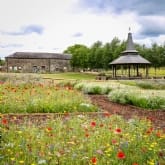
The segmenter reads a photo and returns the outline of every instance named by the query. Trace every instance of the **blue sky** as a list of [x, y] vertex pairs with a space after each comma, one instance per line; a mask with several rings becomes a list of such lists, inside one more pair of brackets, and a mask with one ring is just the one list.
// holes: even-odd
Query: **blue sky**
[[156, 41], [159, 45], [165, 43], [165, 0], [88, 0], [31, 0], [0, 0], [0, 18], [1, 22], [0, 27], [0, 57], [5, 57], [17, 51], [49, 52], [63, 52], [67, 47], [77, 43], [90, 46], [95, 42], [99, 40], [104, 43], [109, 42], [116, 36], [121, 40], [126, 40], [129, 27], [131, 27], [131, 31], [133, 34], [133, 38], [135, 42], [148, 45], [149, 46]]

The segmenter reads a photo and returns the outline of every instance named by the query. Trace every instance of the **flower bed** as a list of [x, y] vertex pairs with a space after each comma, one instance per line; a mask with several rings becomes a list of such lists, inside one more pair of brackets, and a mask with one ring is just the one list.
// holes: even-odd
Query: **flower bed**
[[76, 111], [84, 112], [97, 111], [97, 108], [90, 104], [90, 101], [80, 92], [76, 90], [75, 90], [70, 86], [60, 87], [55, 85], [49, 84], [44, 84], [26, 83], [16, 84], [18, 85], [5, 83], [0, 85], [0, 113], [38, 113], [45, 112], [43, 113], [68, 112], [78, 112]]
[[80, 164], [94, 164], [103, 165], [107, 164], [120, 165], [126, 164], [130, 165], [153, 164], [163, 164], [165, 160], [164, 150], [165, 146], [164, 142], [165, 138], [165, 134], [159, 130], [154, 130], [150, 122], [144, 119], [132, 119], [128, 121], [123, 120], [121, 117], [104, 113], [100, 116], [100, 112], [98, 115], [90, 117], [84, 114], [74, 115], [65, 114], [64, 116], [60, 116], [55, 118], [50, 121], [48, 120], [44, 122], [40, 123], [35, 122], [35, 124], [27, 118], [22, 124], [14, 124], [16, 120], [20, 120], [15, 116], [10, 121], [2, 115], [1, 122], [1, 137], [0, 162], [3, 164], [26, 164], [30, 165], [45, 164], [58, 164], [62, 165], [67, 164], [67, 165]]
[[[153, 88], [155, 87], [155, 89], [141, 89], [141, 88], [135, 85], [139, 83], [135, 83], [135, 81], [110, 81], [108, 82], [95, 82], [83, 83], [85, 82], [78, 83], [73, 87], [79, 90], [81, 90], [85, 93], [92, 94], [107, 94], [110, 100], [118, 103], [134, 105], [135, 106], [148, 109], [160, 109], [164, 110], [165, 108], [165, 90], [163, 90], [163, 82], [159, 83], [157, 86], [154, 84], [151, 85], [152, 82], [150, 82], [150, 85], [149, 87], [148, 82], [145, 84], [145, 81], [142, 83], [144, 87], [145, 85], [149, 88], [151, 86]], [[160, 90], [159, 91], [156, 87], [160, 86], [161, 83], [162, 85], [161, 84], [162, 89]]]
[[129, 88], [125, 89], [117, 89], [110, 92], [108, 96], [110, 100], [119, 103], [133, 105], [139, 107], [149, 109], [160, 109], [165, 110], [165, 98], [164, 91], [146, 90], [141, 90], [134, 88]]

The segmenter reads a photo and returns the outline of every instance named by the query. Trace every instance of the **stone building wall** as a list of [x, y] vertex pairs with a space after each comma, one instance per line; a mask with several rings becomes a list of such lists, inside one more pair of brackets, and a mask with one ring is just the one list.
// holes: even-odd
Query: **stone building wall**
[[20, 72], [37, 73], [45, 73], [61, 71], [69, 71], [71, 69], [70, 64], [70, 60], [58, 59], [26, 59], [8, 58], [7, 57], [6, 62], [7, 72]]
[[65, 71], [70, 71], [71, 70], [70, 61], [71, 60], [66, 60], [62, 59], [64, 60], [55, 59], [51, 59], [50, 62], [50, 72]]

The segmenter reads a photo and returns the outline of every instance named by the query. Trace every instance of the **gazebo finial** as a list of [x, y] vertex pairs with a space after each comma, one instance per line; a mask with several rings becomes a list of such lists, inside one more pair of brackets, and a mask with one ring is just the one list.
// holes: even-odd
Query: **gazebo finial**
[[131, 27], [129, 27], [129, 32], [131, 32]]

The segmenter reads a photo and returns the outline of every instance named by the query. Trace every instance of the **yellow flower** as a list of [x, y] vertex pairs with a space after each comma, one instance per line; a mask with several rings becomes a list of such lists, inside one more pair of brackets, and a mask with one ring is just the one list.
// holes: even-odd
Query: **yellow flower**
[[22, 134], [22, 131], [18, 131], [18, 134]]
[[20, 164], [24, 164], [24, 161], [22, 160], [19, 161]]
[[112, 148], [108, 147], [105, 151], [106, 155], [108, 156], [112, 155], [110, 153], [112, 152]]
[[15, 116], [12, 118], [15, 120], [18, 118]]
[[11, 159], [10, 157], [11, 161], [12, 161], [16, 160], [15, 159], [13, 156]]
[[152, 143], [151, 143], [150, 147], [153, 148], [157, 146], [157, 144], [158, 143], [154, 142]]
[[73, 145], [77, 144], [73, 141], [69, 141], [71, 142], [67, 142], [67, 144], [72, 144]]
[[4, 117], [3, 116], [2, 112], [1, 114], [0, 112], [0, 118]]
[[110, 148], [106, 148], [108, 149], [104, 152], [111, 152], [113, 150]]
[[155, 165], [154, 160], [149, 160], [151, 161], [147, 161], [147, 164], [150, 165]]
[[109, 147], [110, 145], [111, 144], [107, 143], [106, 147]]

